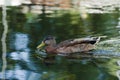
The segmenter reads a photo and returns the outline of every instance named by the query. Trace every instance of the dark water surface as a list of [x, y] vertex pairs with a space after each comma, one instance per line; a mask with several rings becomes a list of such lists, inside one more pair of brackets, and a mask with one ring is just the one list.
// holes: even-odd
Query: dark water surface
[[[120, 52], [120, 48], [119, 50], [120, 44], [120, 14], [119, 7], [117, 7], [113, 5], [114, 9], [110, 10], [110, 5], [108, 8], [110, 11], [99, 13], [94, 12], [92, 13], [87, 12], [83, 14], [84, 13], [80, 13], [77, 9], [65, 10], [57, 10], [53, 11], [53, 13], [46, 14], [46, 13], [37, 14], [28, 12], [29, 13], [22, 13], [21, 9], [21, 5], [20, 7], [8, 7], [7, 14], [7, 19], [9, 28], [8, 32], [7, 41], [7, 62], [6, 79], [13, 80], [118, 80], [117, 74], [116, 73], [120, 68], [117, 64], [118, 59], [119, 61]], [[46, 55], [41, 57], [41, 55], [37, 54], [36, 51], [36, 47], [43, 39], [46, 35], [51, 35], [55, 36], [58, 43], [63, 40], [74, 38], [82, 37], [95, 36], [107, 36], [107, 38], [101, 40], [101, 42], [97, 45], [96, 50], [93, 51], [94, 54], [99, 55], [103, 55], [103, 57], [94, 57], [82, 58], [78, 56], [80, 55], [74, 55], [71, 57], [66, 57], [58, 55], [54, 57], [52, 56], [46, 58]], [[0, 20], [0, 37], [1, 37], [3, 30], [2, 20]], [[2, 66], [2, 59], [0, 59], [0, 69]], [[2, 55], [1, 47], [1, 43], [0, 46], [0, 55]], [[0, 13], [0, 17], [2, 18], [2, 13]], [[103, 7], [104, 9], [108, 7]], [[92, 11], [95, 11], [93, 10], [89, 9]], [[2, 79], [1, 75], [0, 79]], [[94, 9], [97, 10], [97, 8]], [[99, 7], [98, 10], [99, 12]]]

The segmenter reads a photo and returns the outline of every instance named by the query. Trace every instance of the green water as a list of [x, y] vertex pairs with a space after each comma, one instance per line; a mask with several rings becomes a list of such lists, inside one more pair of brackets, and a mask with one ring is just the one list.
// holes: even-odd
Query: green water
[[[8, 12], [7, 18], [9, 29], [7, 39], [7, 64], [8, 64], [6, 72], [6, 79], [14, 80], [118, 80], [116, 73], [120, 68], [116, 63], [119, 59], [120, 50], [119, 49], [120, 45], [118, 44], [120, 43], [119, 38], [119, 27], [115, 27], [119, 25], [119, 16], [120, 18], [119, 10], [115, 9], [115, 13], [106, 13], [100, 14], [96, 13], [92, 14], [86, 14], [87, 16], [88, 17], [84, 18], [80, 15], [81, 13], [76, 10], [73, 9], [69, 10], [53, 11], [53, 13], [49, 14], [44, 14], [46, 13], [40, 14], [27, 13], [23, 14], [21, 11], [21, 7], [8, 7], [7, 14]], [[87, 58], [83, 58], [75, 57], [79, 55], [77, 55], [76, 54], [74, 58], [70, 58], [62, 56], [54, 56], [56, 57], [51, 56], [46, 58], [41, 59], [37, 53], [35, 52], [36, 48], [36, 47], [43, 39], [46, 35], [51, 35], [55, 36], [58, 43], [61, 41], [68, 39], [81, 37], [96, 36], [107, 36], [107, 38], [101, 40], [96, 49], [95, 53], [102, 54], [111, 54], [113, 55], [108, 58], [93, 58], [95, 57]], [[0, 38], [1, 37], [3, 30], [2, 20], [0, 20]], [[2, 18], [2, 13], [0, 13], [0, 19]], [[111, 57], [115, 54], [119, 54], [114, 57]], [[0, 49], [2, 48], [0, 43]], [[0, 69], [2, 65], [2, 64], [0, 64]], [[0, 59], [1, 63], [2, 63], [2, 60]], [[0, 55], [2, 55], [1, 51]]]

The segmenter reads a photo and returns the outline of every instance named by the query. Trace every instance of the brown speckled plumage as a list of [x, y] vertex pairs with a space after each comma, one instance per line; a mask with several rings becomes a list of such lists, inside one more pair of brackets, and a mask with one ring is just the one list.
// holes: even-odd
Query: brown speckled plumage
[[[66, 53], [69, 54], [69, 53], [84, 52], [89, 51], [95, 49], [95, 45], [100, 39], [100, 37], [95, 37], [87, 38], [83, 38], [71, 39], [63, 41], [58, 44], [56, 44], [55, 38], [53, 36], [49, 36], [47, 37], [41, 42], [44, 43], [46, 47], [45, 48], [46, 52], [49, 53], [57, 53], [55, 54], [64, 53], [62, 54]], [[41, 47], [41, 45], [40, 45], [36, 48], [40, 49]]]

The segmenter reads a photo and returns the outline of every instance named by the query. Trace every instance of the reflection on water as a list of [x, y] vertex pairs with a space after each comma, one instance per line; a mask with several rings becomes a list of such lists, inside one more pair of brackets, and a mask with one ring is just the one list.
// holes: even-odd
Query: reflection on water
[[[29, 43], [28, 35], [26, 34], [20, 33], [16, 33], [15, 35], [14, 33], [15, 39], [16, 40], [14, 40], [10, 43], [11, 47], [15, 49], [15, 51], [10, 53], [9, 54], [9, 58], [16, 61], [21, 61], [25, 63], [28, 67], [29, 68], [33, 70], [34, 70], [34, 68], [33, 64], [31, 64], [29, 57], [29, 53], [30, 55], [29, 51], [30, 51], [28, 47], [28, 41]], [[5, 75], [6, 77], [6, 79], [11, 79], [24, 80], [28, 80], [26, 79], [30, 80], [34, 80], [32, 79], [36, 78], [36, 80], [39, 80], [40, 75], [41, 74], [30, 71], [27, 71], [23, 69], [22, 68], [20, 64], [16, 63], [14, 66], [14, 69], [12, 70], [7, 70]], [[2, 75], [1, 77], [0, 75], [0, 79], [2, 79]], [[0, 74], [1, 75], [1, 72]]]
[[15, 44], [15, 50], [19, 50], [26, 49], [29, 41], [27, 34], [15, 34], [15, 41], [14, 46]]
[[119, 0], [113, 0], [115, 1], [111, 0], [107, 1], [109, 0], [99, 0], [101, 1], [93, 0], [88, 0], [90, 1], [85, 0], [81, 0], [80, 5], [81, 5], [80, 9], [83, 11], [82, 9], [85, 8], [84, 12], [90, 13], [94, 13], [92, 14], [97, 13], [101, 14], [106, 13], [116, 13], [116, 9], [119, 9], [120, 5], [119, 7], [120, 3]]
[[28, 48], [29, 38], [28, 40], [28, 35], [26, 34], [18, 33], [13, 36], [15, 36], [15, 40], [13, 40], [10, 44], [11, 46], [10, 47], [15, 49], [15, 52], [13, 52], [9, 53], [10, 57], [15, 60], [21, 60], [21, 58], [24, 62], [25, 61], [29, 60], [29, 53], [30, 49]]
[[[88, 11], [86, 11], [78, 12], [79, 9], [71, 10], [53, 10], [53, 13], [48, 13], [34, 14], [29, 12], [24, 14], [20, 11], [23, 6], [15, 7], [8, 7], [8, 16], [9, 32], [7, 40], [7, 48], [8, 46], [7, 58], [8, 64], [5, 76], [6, 76], [6, 79], [25, 80], [118, 80], [117, 76], [120, 72], [118, 71], [120, 68], [116, 63], [119, 59], [120, 53], [119, 46], [120, 48], [119, 42], [120, 44], [119, 29], [120, 22], [119, 16], [120, 18], [119, 11], [119, 6], [115, 4], [117, 4], [117, 0], [112, 3], [107, 3], [108, 1], [104, 3], [100, 1], [96, 2], [94, 0], [90, 0], [90, 2], [88, 1], [81, 1], [81, 5], [80, 9], [84, 7], [87, 7], [84, 9]], [[101, 42], [97, 45], [96, 50], [93, 51], [94, 54], [89, 57], [85, 58], [86, 57], [82, 58], [81, 57], [80, 53], [76, 54], [71, 55], [73, 56], [59, 56], [61, 55], [54, 56], [50, 55], [46, 56], [46, 55], [42, 56], [36, 53], [36, 46], [42, 41], [43, 37], [44, 37], [49, 34], [56, 36], [57, 41], [58, 43], [63, 40], [68, 39], [79, 37], [94, 36], [98, 36], [102, 35], [105, 36], [109, 36], [105, 39], [101, 40]], [[96, 55], [103, 55], [108, 57], [96, 57], [98, 58], [92, 57]], [[0, 27], [0, 34], [2, 34], [2, 28]], [[1, 72], [0, 74], [0, 79], [2, 79]], [[83, 14], [87, 15], [86, 16], [85, 18]], [[0, 22], [0, 26], [3, 26], [1, 24]], [[2, 63], [1, 65], [0, 63], [0, 69], [1, 67]], [[116, 70], [118, 74], [116, 75]], [[0, 15], [1, 17], [1, 12]]]
[[[28, 71], [21, 69], [20, 68], [17, 64], [15, 68], [13, 69], [15, 70], [7, 70], [5, 75], [6, 77], [6, 79], [15, 80], [13, 79], [18, 80], [34, 80], [32, 79], [40, 80], [38, 79], [42, 76], [40, 76], [41, 74], [30, 71]], [[1, 79], [3, 78], [1, 77], [0, 77]], [[1, 75], [1, 74], [0, 73], [0, 75]]]

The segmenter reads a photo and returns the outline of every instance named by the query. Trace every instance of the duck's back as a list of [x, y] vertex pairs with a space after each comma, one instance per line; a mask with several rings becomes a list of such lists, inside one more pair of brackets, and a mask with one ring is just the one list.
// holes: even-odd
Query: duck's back
[[59, 53], [71, 53], [80, 52], [84, 52], [95, 49], [95, 45], [90, 44], [86, 43], [88, 44], [81, 43], [83, 44], [77, 44], [70, 46], [66, 46], [57, 48], [56, 51]]
[[94, 45], [97, 41], [98, 43], [98, 38], [76, 38], [78, 39], [74, 39], [66, 40], [58, 44], [56, 51], [59, 53], [72, 53], [79, 52], [83, 52], [91, 50], [95, 48], [95, 45]]

